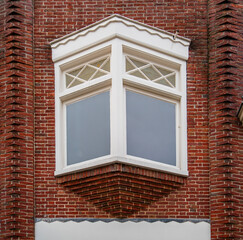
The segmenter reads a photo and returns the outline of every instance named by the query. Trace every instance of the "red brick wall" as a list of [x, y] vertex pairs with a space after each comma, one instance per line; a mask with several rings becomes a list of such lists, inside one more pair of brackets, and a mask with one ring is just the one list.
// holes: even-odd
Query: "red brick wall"
[[188, 141], [189, 145], [188, 162], [190, 175], [186, 180], [184, 185], [177, 190], [155, 202], [147, 208], [130, 217], [157, 218], [209, 218], [209, 169], [208, 146], [208, 113], [207, 98], [208, 94], [207, 79], [207, 1], [201, 1], [148, 1], [48, 1], [37, 1], [35, 3], [35, 98], [36, 108], [35, 123], [36, 176], [35, 180], [36, 196], [36, 217], [98, 217], [113, 217], [101, 210], [57, 184], [57, 180], [53, 175], [55, 167], [54, 122], [54, 75], [49, 42], [57, 38], [88, 25], [112, 14], [117, 13], [153, 26], [172, 32], [179, 30], [179, 34], [192, 39], [192, 45], [190, 51], [190, 58], [188, 62]]
[[34, 235], [34, 137], [34, 120], [33, 61], [33, 18], [32, 20], [33, 9], [32, 0], [20, 1], [10, 1], [0, 1], [0, 26], [1, 30], [0, 53], [0, 149], [0, 187], [1, 193], [0, 200], [1, 212], [0, 218], [1, 222], [0, 239], [33, 239]]
[[242, 45], [243, 21], [242, 2], [235, 0], [223, 0], [213, 1], [209, 1], [209, 134], [210, 164], [210, 180], [211, 194], [210, 203], [211, 207], [212, 239], [243, 239], [242, 224], [242, 213], [243, 195], [242, 191], [243, 155], [243, 145], [242, 143], [243, 129], [236, 115], [242, 99], [243, 93], [243, 66], [242, 62], [243, 56]]

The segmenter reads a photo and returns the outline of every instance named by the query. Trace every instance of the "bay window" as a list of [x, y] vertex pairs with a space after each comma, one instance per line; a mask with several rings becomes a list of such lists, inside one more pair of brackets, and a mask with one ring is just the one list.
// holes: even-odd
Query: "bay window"
[[[175, 41], [172, 35], [130, 20], [116, 15], [66, 37], [52, 42], [53, 58], [55, 65], [56, 105], [56, 176], [117, 162], [149, 168], [181, 175], [187, 175], [186, 92], [186, 64], [188, 44], [188, 40], [182, 38]], [[177, 44], [182, 45], [182, 49], [177, 48]]]

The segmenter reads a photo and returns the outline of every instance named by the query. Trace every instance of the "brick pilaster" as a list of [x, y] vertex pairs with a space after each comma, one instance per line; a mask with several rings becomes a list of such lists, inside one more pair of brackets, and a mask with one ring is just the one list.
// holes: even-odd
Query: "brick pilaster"
[[1, 63], [0, 70], [1, 74], [0, 83], [1, 92], [0, 101], [0, 127], [1, 157], [0, 162], [1, 166], [0, 171], [1, 189], [1, 230], [0, 239], [34, 239], [34, 130], [34, 106], [33, 95], [34, 91], [33, 78], [33, 5], [32, 0], [5, 0], [0, 3], [1, 12], [2, 32], [2, 46], [0, 50]]
[[243, 94], [242, 77], [242, 6], [238, 0], [209, 0], [209, 82], [209, 140], [210, 162], [211, 166], [210, 171], [211, 193], [211, 225], [212, 239], [242, 239], [242, 226], [240, 222], [240, 188], [239, 184], [242, 180], [240, 165], [242, 161], [242, 153], [240, 147], [242, 151], [242, 144], [239, 140], [242, 135], [242, 128], [236, 116], [237, 110]]

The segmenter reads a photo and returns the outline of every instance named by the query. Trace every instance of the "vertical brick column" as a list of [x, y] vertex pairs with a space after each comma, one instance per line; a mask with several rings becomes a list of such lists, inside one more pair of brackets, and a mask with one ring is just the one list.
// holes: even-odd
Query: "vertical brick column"
[[4, 0], [0, 2], [1, 29], [2, 37], [0, 53], [0, 71], [1, 75], [0, 82], [0, 149], [1, 153], [0, 164], [0, 183], [1, 199], [0, 203], [1, 207], [0, 216], [1, 222], [0, 239], [34, 239], [34, 130], [34, 100], [33, 69], [33, 5], [32, 0]]
[[239, 0], [208, 0], [209, 4], [208, 8], [209, 12], [209, 108], [209, 126], [210, 130], [209, 135], [210, 166], [211, 198], [211, 225], [212, 239], [243, 239], [242, 233], [241, 214], [242, 189], [240, 189], [240, 183], [242, 183], [242, 140], [240, 143], [240, 136], [242, 136], [242, 127], [236, 117], [237, 110], [240, 104], [243, 93], [242, 76], [242, 15], [242, 2]]

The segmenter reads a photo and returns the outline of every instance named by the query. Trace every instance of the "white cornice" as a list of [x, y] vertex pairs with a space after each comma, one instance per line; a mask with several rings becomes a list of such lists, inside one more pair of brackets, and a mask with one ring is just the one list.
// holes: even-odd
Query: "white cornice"
[[119, 38], [131, 42], [135, 42], [168, 54], [173, 55], [179, 58], [184, 59], [188, 59], [188, 48], [190, 44], [190, 40], [186, 38], [168, 32], [127, 18], [116, 14], [111, 16], [93, 24], [81, 29], [55, 40], [50, 43], [52, 48], [53, 54], [53, 60], [54, 62], [74, 54], [84, 49], [84, 47], [91, 47], [104, 42], [115, 38]]
[[[73, 32], [69, 34], [55, 40], [54, 40], [50, 43], [53, 49], [60, 45], [65, 44], [70, 41], [75, 39], [80, 36], [84, 36], [90, 32], [94, 32], [95, 31], [99, 28], [105, 27], [112, 22], [122, 22], [128, 27], [134, 27], [138, 29], [140, 31], [146, 31], [153, 35], [157, 35], [163, 39], [169, 39], [175, 43], [179, 43], [185, 46], [187, 46], [190, 44], [190, 40], [186, 38], [177, 35], [175, 39], [174, 38], [175, 34], [169, 32], [155, 27], [153, 27], [125, 17], [117, 14], [115, 14], [99, 21], [88, 26]], [[163, 36], [166, 35], [168, 36]]]

